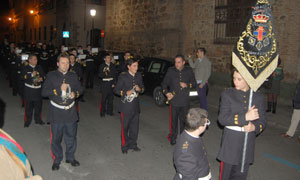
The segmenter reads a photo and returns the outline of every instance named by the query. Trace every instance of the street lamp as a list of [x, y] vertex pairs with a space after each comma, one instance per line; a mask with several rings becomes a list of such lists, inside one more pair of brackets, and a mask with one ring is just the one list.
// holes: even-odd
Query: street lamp
[[90, 14], [92, 18], [92, 25], [91, 38], [91, 45], [93, 46], [94, 45], [92, 40], [93, 38], [94, 23], [94, 18], [96, 14], [96, 10], [95, 9], [91, 9], [90, 12]]
[[7, 19], [10, 21], [12, 21], [12, 18], [10, 17]]
[[30, 10], [30, 12], [29, 10], [30, 14], [34, 14], [34, 10]]

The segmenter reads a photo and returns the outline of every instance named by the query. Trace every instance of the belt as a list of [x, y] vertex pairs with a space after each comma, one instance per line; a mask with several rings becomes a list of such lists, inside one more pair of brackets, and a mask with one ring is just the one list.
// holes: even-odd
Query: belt
[[41, 88], [41, 85], [36, 86], [25, 83], [25, 87], [26, 85], [27, 87], [36, 89]]
[[101, 80], [106, 81], [112, 81], [114, 79], [112, 78], [104, 78]]
[[87, 59], [84, 61], [88, 62], [95, 61], [92, 59]]
[[73, 101], [70, 105], [66, 106], [59, 105], [55, 103], [55, 102], [51, 100], [50, 103], [55, 107], [59, 108], [60, 109], [67, 110], [73, 107], [75, 103], [75, 101]]
[[16, 64], [16, 62], [11, 62], [11, 64]]
[[241, 132], [245, 132], [244, 127], [236, 126], [224, 126], [227, 128], [232, 130]]
[[[209, 172], [209, 174], [207, 176], [196, 179], [198, 180], [210, 180], [211, 178], [211, 172]], [[180, 179], [182, 179], [182, 174], [178, 173], [180, 174], [178, 174]]]

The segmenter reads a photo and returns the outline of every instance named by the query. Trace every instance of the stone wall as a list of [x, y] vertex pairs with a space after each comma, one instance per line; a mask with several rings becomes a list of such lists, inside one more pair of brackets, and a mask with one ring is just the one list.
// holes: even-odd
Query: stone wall
[[[171, 59], [176, 53], [191, 54], [198, 47], [205, 47], [208, 51], [207, 55], [213, 63], [213, 75], [217, 82], [219, 78], [224, 79], [224, 76], [230, 76], [231, 62], [231, 53], [234, 45], [226, 45], [214, 44], [214, 38], [215, 0], [115, 0], [107, 1], [105, 48], [115, 50], [131, 50], [136, 53], [147, 56], [151, 56], [162, 57]], [[269, 0], [273, 7], [273, 12], [275, 24], [274, 26], [278, 41], [280, 55], [285, 74], [284, 83], [295, 84], [300, 77], [300, 67], [299, 63], [300, 57], [300, 21], [298, 20], [300, 16], [300, 0]]]
[[106, 25], [105, 48], [112, 50], [130, 50], [137, 54], [141, 54], [147, 56], [172, 57], [181, 51], [181, 47], [183, 43], [182, 34], [182, 14], [183, 0], [114, 0], [110, 1], [107, 1]]

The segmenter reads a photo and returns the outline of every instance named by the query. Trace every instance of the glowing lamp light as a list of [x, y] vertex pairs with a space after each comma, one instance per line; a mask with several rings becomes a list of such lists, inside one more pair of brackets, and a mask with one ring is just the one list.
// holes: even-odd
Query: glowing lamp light
[[12, 18], [10, 17], [7, 19], [10, 21], [12, 21]]
[[90, 12], [90, 14], [93, 18], [96, 14], [96, 10], [95, 9], [91, 9]]
[[33, 14], [35, 12], [32, 10], [30, 10], [30, 14]]

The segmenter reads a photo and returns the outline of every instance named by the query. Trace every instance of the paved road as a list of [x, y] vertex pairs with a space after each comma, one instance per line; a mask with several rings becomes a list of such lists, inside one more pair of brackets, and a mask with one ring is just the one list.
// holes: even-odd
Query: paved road
[[[86, 102], [80, 104], [80, 119], [78, 131], [78, 146], [76, 154], [76, 158], [80, 161], [81, 166], [74, 168], [62, 161], [61, 170], [53, 172], [51, 168], [49, 125], [42, 126], [33, 124], [28, 128], [23, 128], [23, 121], [24, 111], [21, 107], [19, 97], [13, 96], [2, 74], [0, 77], [0, 96], [6, 103], [5, 123], [3, 129], [9, 133], [22, 145], [33, 165], [35, 172], [40, 175], [46, 180], [157, 180], [167, 180], [172, 179], [175, 173], [172, 161], [172, 155], [173, 147], [169, 145], [166, 137], [168, 133], [168, 107], [159, 107], [155, 106], [150, 96], [145, 95], [141, 96], [141, 101], [140, 130], [138, 142], [142, 152], [130, 152], [126, 155], [122, 154], [120, 148], [120, 123], [119, 114], [115, 112], [113, 117], [100, 118], [99, 109], [98, 110], [100, 93], [96, 90], [100, 88], [98, 86], [93, 90], [85, 90], [85, 96]], [[291, 117], [291, 105], [284, 104], [279, 106], [277, 115], [268, 114], [268, 126], [264, 132], [257, 139], [256, 146], [255, 163], [250, 168], [248, 178], [250, 180], [300, 180], [300, 144], [296, 142], [296, 138], [290, 139], [286, 139], [279, 137], [280, 132], [285, 132]], [[210, 87], [208, 100], [209, 106], [209, 117], [212, 123], [208, 130], [203, 136], [208, 153], [208, 158], [211, 165], [211, 169], [214, 180], [218, 179], [219, 162], [215, 159], [220, 146], [220, 142], [222, 131], [217, 124], [217, 119], [219, 99], [222, 88], [218, 87]], [[44, 100], [43, 113], [43, 119], [46, 120], [48, 103], [48, 100]], [[197, 100], [193, 100], [192, 106], [199, 106]], [[119, 99], [115, 97], [115, 110]]]

